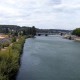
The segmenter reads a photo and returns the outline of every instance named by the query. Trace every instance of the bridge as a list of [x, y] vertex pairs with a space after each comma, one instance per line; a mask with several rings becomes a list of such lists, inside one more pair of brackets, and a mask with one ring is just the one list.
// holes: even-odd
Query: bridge
[[60, 33], [36, 33], [37, 36], [45, 35], [46, 36], [51, 35], [55, 35]]

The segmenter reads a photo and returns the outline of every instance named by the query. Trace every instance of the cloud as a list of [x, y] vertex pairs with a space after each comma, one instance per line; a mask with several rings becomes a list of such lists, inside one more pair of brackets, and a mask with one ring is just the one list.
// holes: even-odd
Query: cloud
[[23, 26], [32, 26], [34, 25], [39, 28], [56, 28], [69, 29], [73, 29], [79, 26], [80, 26], [79, 22], [80, 20], [79, 15], [80, 17], [80, 0], [72, 0], [74, 1], [70, 0], [4, 0], [0, 2], [0, 24], [11, 24]]

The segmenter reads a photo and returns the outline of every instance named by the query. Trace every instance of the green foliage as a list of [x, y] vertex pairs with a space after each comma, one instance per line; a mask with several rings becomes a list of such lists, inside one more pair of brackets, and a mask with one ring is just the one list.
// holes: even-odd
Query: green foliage
[[72, 34], [78, 36], [80, 36], [80, 28], [76, 28], [78, 29], [73, 30]]
[[35, 26], [31, 27], [22, 26], [22, 27], [15, 25], [0, 25], [0, 33], [10, 34], [14, 36], [16, 36], [23, 35], [21, 36], [26, 35], [30, 35], [35, 36], [36, 34], [36, 30]]
[[11, 40], [12, 44], [14, 42], [16, 42], [16, 37], [13, 37]]
[[7, 42], [4, 42], [1, 46], [2, 48], [7, 47], [11, 44]]
[[19, 68], [19, 63], [21, 52], [22, 54], [23, 45], [25, 41], [25, 37], [21, 37], [18, 42], [14, 42], [12, 46], [9, 46], [8, 49], [7, 49], [4, 51], [0, 51], [0, 80], [13, 80], [11, 78], [16, 75], [17, 72]]
[[6, 47], [7, 47], [11, 44], [8, 42], [2, 42], [4, 43], [0, 43], [0, 49]]
[[32, 32], [35, 37], [36, 34], [36, 29], [34, 25], [32, 28]]
[[18, 31], [19, 31], [20, 27], [21, 26], [13, 25], [0, 25], [0, 33], [5, 33], [14, 32], [11, 30]]

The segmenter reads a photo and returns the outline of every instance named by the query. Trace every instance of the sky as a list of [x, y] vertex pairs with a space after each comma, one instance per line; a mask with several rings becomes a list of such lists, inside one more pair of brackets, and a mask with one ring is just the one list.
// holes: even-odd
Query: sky
[[80, 27], [80, 0], [1, 0], [0, 3], [0, 22], [1, 26], [3, 24], [7, 25], [5, 24], [12, 25], [27, 26], [34, 26], [41, 29], [41, 28], [44, 29], [69, 29], [67, 30], [71, 29], [70, 30]]

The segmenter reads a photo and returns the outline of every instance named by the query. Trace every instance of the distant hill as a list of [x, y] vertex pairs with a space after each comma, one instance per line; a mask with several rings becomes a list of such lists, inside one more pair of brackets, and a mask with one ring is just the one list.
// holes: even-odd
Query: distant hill
[[[31, 27], [23, 26], [23, 27], [15, 25], [0, 25], [0, 33], [7, 33], [13, 30], [14, 31], [25, 31], [28, 35], [30, 33], [31, 29]], [[62, 33], [60, 32], [64, 33], [68, 33], [72, 32], [72, 30], [68, 30], [56, 29], [40, 29], [36, 28], [36, 32], [39, 33]]]
[[6, 33], [4, 34], [9, 33], [16, 33], [17, 32], [18, 33], [22, 31], [24, 34], [31, 34], [32, 32], [32, 27], [34, 26], [30, 27], [24, 26], [20, 27], [22, 26], [12, 25], [0, 25], [0, 33]]
[[8, 33], [8, 31], [17, 31], [26, 30], [31, 27], [24, 27], [26, 26], [21, 27], [16, 25], [0, 25], [0, 33]]
[[56, 29], [37, 29], [37, 33], [71, 33], [72, 31], [73, 30], [68, 30]]
[[14, 25], [0, 25], [0, 28], [6, 28], [15, 29], [20, 28], [20, 26]]
[[19, 30], [20, 28], [20, 26], [14, 25], [0, 25], [0, 33], [6, 33], [11, 30]]

